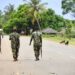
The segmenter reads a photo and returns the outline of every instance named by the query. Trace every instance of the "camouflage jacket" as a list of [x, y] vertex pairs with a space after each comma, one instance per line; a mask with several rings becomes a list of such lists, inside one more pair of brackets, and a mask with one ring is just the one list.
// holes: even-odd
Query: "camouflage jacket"
[[11, 39], [11, 48], [16, 49], [14, 48], [19, 48], [20, 45], [19, 34], [15, 32], [14, 32], [10, 34], [9, 39], [10, 41]]
[[34, 33], [33, 31], [30, 42], [30, 45], [33, 39], [34, 45], [37, 45], [42, 46], [42, 33], [39, 31], [35, 31]]

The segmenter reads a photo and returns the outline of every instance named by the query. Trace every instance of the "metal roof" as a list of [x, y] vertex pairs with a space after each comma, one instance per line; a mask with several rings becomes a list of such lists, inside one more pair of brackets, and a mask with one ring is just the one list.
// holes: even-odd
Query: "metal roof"
[[47, 33], [49, 34], [52, 33], [50, 34], [55, 33], [59, 33], [57, 31], [51, 28], [45, 28], [47, 29], [43, 29], [42, 32], [43, 33]]

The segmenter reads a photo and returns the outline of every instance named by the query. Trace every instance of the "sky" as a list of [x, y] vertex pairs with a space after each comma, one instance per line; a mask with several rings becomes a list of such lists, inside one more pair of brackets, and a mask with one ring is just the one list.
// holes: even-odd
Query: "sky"
[[[48, 8], [52, 8], [58, 16], [59, 15], [60, 15], [67, 19], [75, 19], [74, 17], [69, 14], [63, 15], [62, 15], [61, 2], [63, 0], [42, 0], [43, 3], [46, 2], [49, 4], [45, 6]], [[6, 7], [9, 3], [14, 5], [15, 6], [15, 10], [19, 5], [24, 3], [23, 0], [0, 0], [0, 10], [4, 11], [5, 5]]]

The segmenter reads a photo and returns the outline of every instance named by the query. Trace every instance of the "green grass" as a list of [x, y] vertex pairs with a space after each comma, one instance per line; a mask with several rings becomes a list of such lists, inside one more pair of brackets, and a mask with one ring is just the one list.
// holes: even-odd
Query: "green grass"
[[[52, 41], [60, 43], [59, 42], [63, 40], [64, 40], [64, 38], [60, 36], [55, 36], [47, 35], [43, 35], [43, 38], [48, 40], [52, 40]], [[71, 40], [70, 40], [66, 38], [65, 39], [65, 40], [69, 40], [69, 44], [71, 45], [75, 45], [75, 38], [71, 38]]]
[[72, 38], [70, 41], [71, 46], [72, 45], [75, 45], [75, 38]]

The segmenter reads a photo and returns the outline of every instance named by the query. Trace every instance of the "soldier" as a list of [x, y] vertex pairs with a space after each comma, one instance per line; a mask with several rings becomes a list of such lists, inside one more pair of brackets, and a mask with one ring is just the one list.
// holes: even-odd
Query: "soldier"
[[32, 34], [30, 41], [30, 45], [29, 43], [30, 46], [33, 39], [34, 43], [33, 44], [35, 56], [37, 62], [39, 60], [40, 50], [42, 51], [42, 34], [41, 33], [37, 28]]
[[3, 39], [3, 31], [4, 30], [0, 29], [0, 53], [1, 51], [1, 35]]
[[13, 31], [10, 35], [9, 40], [11, 40], [11, 45], [13, 56], [14, 61], [17, 61], [19, 49], [20, 45], [19, 34], [17, 32], [16, 28], [13, 28]]

